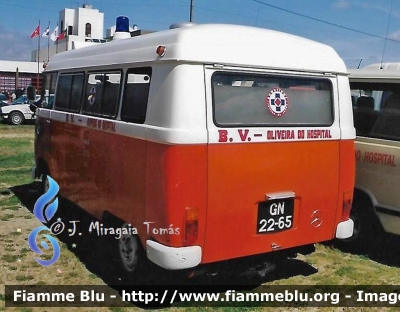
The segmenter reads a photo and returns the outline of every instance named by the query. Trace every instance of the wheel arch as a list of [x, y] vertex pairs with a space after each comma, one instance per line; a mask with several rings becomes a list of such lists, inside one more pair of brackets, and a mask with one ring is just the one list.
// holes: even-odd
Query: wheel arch
[[367, 188], [359, 185], [356, 185], [354, 190], [353, 203], [357, 200], [358, 201], [365, 200], [370, 202], [371, 209], [373, 210], [374, 214], [376, 214], [375, 207], [377, 206], [378, 202], [376, 198], [372, 192]]
[[25, 119], [26, 120], [25, 114], [22, 112], [18, 110], [13, 110], [9, 112], [8, 115], [8, 119], [7, 117], [8, 122], [11, 122], [12, 116], [13, 114], [17, 113], [21, 115], [22, 117], [22, 119], [21, 124], [24, 123]]
[[[101, 217], [101, 222], [106, 225], [113, 227], [120, 227], [124, 224], [126, 223], [128, 224], [129, 223], [114, 215], [114, 214], [107, 210], [104, 210]], [[145, 244], [145, 240], [142, 239], [143, 235], [141, 235], [137, 234], [138, 240], [139, 241], [142, 248], [145, 249], [146, 245]]]
[[[368, 189], [364, 187], [360, 186], [355, 186], [353, 204], [352, 208], [358, 209], [357, 213], [358, 212], [364, 213], [368, 218], [372, 220], [376, 231], [380, 231], [384, 230], [383, 224], [376, 211], [376, 209], [378, 202], [376, 198], [372, 192]], [[364, 207], [363, 209], [359, 209], [359, 207]]]
[[37, 173], [38, 177], [39, 177], [44, 174], [48, 175], [50, 173], [49, 170], [47, 163], [43, 158], [37, 158], [36, 161]]

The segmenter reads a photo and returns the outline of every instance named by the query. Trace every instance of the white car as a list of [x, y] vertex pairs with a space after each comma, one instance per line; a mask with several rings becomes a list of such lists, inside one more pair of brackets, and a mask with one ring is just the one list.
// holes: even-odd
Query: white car
[[[14, 125], [18, 125], [22, 124], [26, 120], [30, 120], [35, 119], [35, 114], [30, 109], [30, 105], [28, 100], [26, 96], [22, 96], [9, 105], [4, 106], [0, 108], [0, 116], [5, 120]], [[36, 100], [40, 99], [39, 95]]]

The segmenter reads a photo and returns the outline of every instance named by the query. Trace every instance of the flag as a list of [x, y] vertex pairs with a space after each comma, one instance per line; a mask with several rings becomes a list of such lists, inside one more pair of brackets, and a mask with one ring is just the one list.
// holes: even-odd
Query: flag
[[45, 37], [49, 36], [50, 27], [49, 29], [50, 26], [48, 26], [42, 36]]
[[67, 29], [63, 30], [65, 31], [62, 31], [60, 35], [58, 36], [57, 40], [60, 40], [65, 38], [66, 37]]
[[31, 38], [33, 38], [37, 36], [39, 36], [40, 30], [40, 25], [38, 25], [32, 33], [31, 36]]
[[56, 41], [58, 37], [58, 24], [52, 33], [51, 32], [50, 38], [52, 41]]

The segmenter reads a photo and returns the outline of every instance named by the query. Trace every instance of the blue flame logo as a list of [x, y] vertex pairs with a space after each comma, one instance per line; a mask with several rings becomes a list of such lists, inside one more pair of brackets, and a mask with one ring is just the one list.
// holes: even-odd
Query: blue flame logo
[[57, 194], [59, 190], [58, 184], [48, 175], [49, 187], [47, 192], [40, 197], [37, 201], [34, 206], [33, 212], [35, 217], [41, 222], [46, 223], [53, 217], [58, 207], [58, 197], [51, 203], [47, 205]]
[[[38, 258], [35, 257], [35, 259], [40, 265], [45, 266], [49, 266], [56, 262], [59, 258], [60, 254], [60, 248], [57, 241], [52, 236], [45, 234], [43, 235], [49, 240], [51, 245], [53, 248], [53, 255], [51, 259], [49, 260], [42, 260]], [[28, 238], [28, 242], [31, 249], [36, 253], [40, 255], [44, 254], [43, 253], [36, 244], [36, 238], [41, 231], [45, 230], [50, 231], [50, 229], [45, 226], [39, 226], [31, 232]], [[41, 244], [41, 246], [47, 250], [49, 249], [49, 245], [44, 241], [42, 239]]]
[[[58, 184], [48, 175], [49, 187], [46, 193], [41, 196], [37, 201], [34, 206], [33, 213], [36, 218], [43, 223], [48, 223], [55, 214], [58, 208], [58, 198], [53, 199], [57, 194], [59, 190]], [[40, 265], [45, 266], [49, 266], [55, 263], [59, 259], [60, 253], [60, 248], [58, 243], [56, 239], [49, 235], [45, 234], [43, 235], [48, 239], [50, 243], [53, 248], [53, 257], [49, 260], [42, 260], [35, 257], [35, 259]], [[49, 228], [45, 226], [39, 226], [31, 232], [28, 238], [28, 243], [32, 251], [40, 255], [44, 254], [39, 248], [39, 247], [36, 243], [36, 239], [40, 232], [45, 230], [51, 232]], [[44, 249], [49, 250], [49, 246], [46, 242], [42, 240], [41, 245]]]

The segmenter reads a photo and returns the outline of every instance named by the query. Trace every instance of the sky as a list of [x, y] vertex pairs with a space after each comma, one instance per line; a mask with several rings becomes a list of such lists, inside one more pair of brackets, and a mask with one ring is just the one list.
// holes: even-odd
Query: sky
[[[207, 23], [218, 23], [237, 24], [272, 29], [300, 36], [330, 45], [335, 49], [348, 68], [362, 67], [372, 63], [387, 62], [400, 62], [400, 0], [193, 0], [193, 22], [200, 24]], [[79, 8], [85, 3], [104, 13], [104, 30], [114, 25], [117, 16], [123, 15], [129, 17], [131, 25], [135, 24], [141, 29], [158, 31], [168, 29], [171, 24], [189, 21], [190, 0], [82, 0], [78, 1], [36, 0], [26, 1], [0, 0], [0, 60], [31, 61], [31, 51], [37, 49], [38, 37], [31, 39], [30, 36], [40, 21], [42, 34], [49, 23], [51, 32], [58, 23], [59, 11], [65, 8]], [[42, 37], [40, 46], [47, 47], [47, 39]]]

